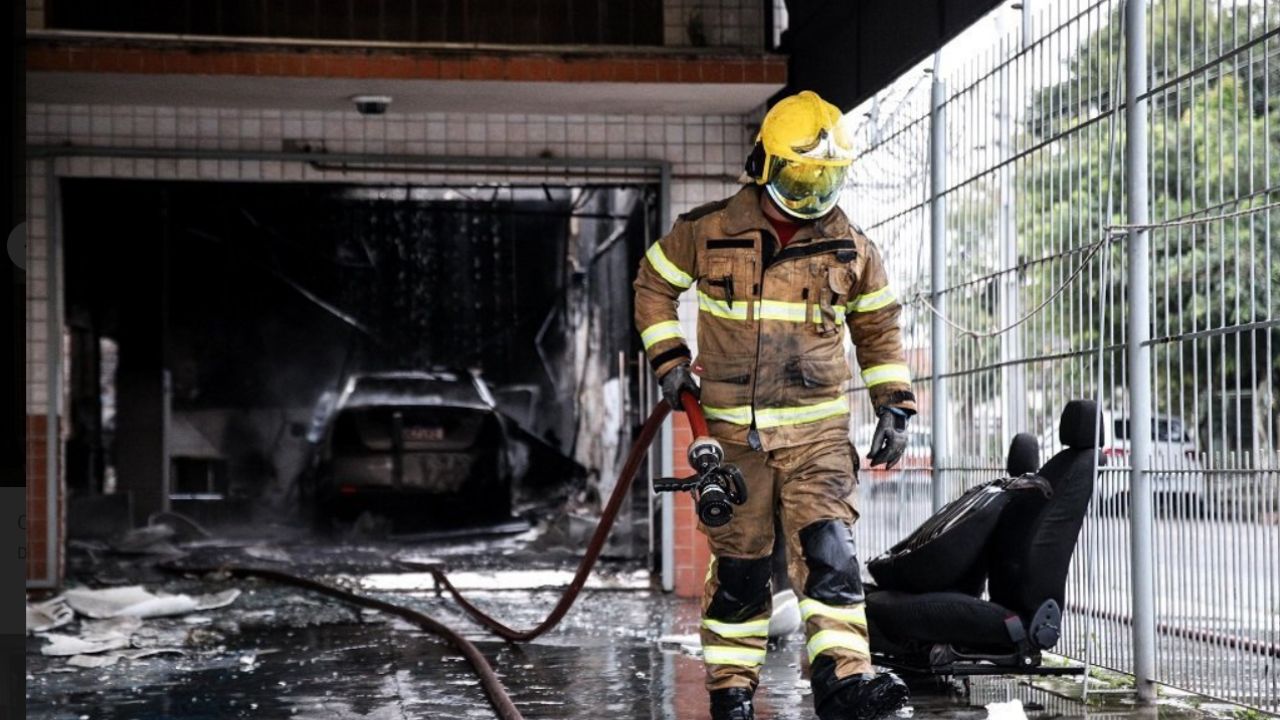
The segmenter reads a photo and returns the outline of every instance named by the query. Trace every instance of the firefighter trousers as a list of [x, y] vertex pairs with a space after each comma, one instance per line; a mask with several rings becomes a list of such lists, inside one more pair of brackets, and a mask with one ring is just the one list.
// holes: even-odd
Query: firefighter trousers
[[735, 507], [732, 521], [718, 528], [699, 527], [709, 540], [712, 556], [703, 592], [701, 633], [708, 690], [736, 687], [755, 689], [765, 656], [771, 605], [771, 553], [774, 545], [775, 511], [780, 518], [787, 548], [789, 577], [800, 603], [812, 680], [816, 684], [871, 671], [863, 591], [850, 527], [857, 517], [854, 500], [856, 458], [851, 444], [841, 432], [838, 436], [767, 452], [751, 450], [747, 445], [724, 443], [725, 461], [739, 466], [748, 484], [748, 503]]

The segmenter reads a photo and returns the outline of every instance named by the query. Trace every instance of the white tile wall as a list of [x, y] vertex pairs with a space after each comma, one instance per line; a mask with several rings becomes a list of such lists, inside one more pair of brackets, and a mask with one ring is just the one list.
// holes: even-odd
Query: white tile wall
[[47, 376], [48, 336], [46, 320], [48, 311], [48, 273], [47, 262], [46, 171], [45, 163], [31, 162], [29, 166], [27, 185], [27, 327], [26, 350], [27, 414], [48, 414]]
[[737, 47], [755, 50], [764, 50], [765, 42], [764, 3], [759, 0], [664, 0], [664, 44], [668, 46], [690, 46], [696, 44], [691, 29], [694, 24], [700, 24], [706, 47]]
[[[563, 157], [664, 159], [673, 163], [672, 202], [674, 215], [732, 193], [751, 139], [749, 126], [759, 116], [532, 115], [522, 114], [394, 114], [368, 118], [351, 112], [151, 106], [49, 105], [32, 103], [26, 109], [29, 144], [70, 144], [118, 147], [248, 150], [280, 150], [286, 142], [306, 142], [336, 152], [493, 157]], [[59, 176], [184, 180], [373, 182], [423, 183], [493, 181], [495, 176], [434, 176], [388, 171], [323, 171], [304, 163], [250, 160], [143, 159], [70, 157], [57, 159], [53, 170]], [[28, 413], [47, 413], [45, 385], [34, 377], [46, 362], [46, 325], [29, 319], [44, 316], [47, 299], [45, 161], [32, 161], [28, 173], [29, 254], [28, 297]], [[691, 342], [696, 304], [686, 295], [680, 310]]]

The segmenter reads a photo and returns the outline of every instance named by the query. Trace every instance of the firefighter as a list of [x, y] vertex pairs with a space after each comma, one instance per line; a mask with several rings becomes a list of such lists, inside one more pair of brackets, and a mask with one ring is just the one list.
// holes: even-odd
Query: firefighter
[[[808, 91], [782, 99], [766, 114], [746, 167], [754, 181], [724, 200], [703, 205], [679, 217], [670, 232], [647, 250], [634, 285], [636, 323], [665, 399], [678, 409], [682, 389], [699, 395], [711, 434], [723, 445], [726, 462], [738, 465], [748, 482], [748, 500], [725, 526], [699, 528], [708, 538], [712, 556], [703, 595], [701, 635], [712, 716], [715, 720], [751, 720], [752, 699], [766, 651], [775, 509], [779, 514], [789, 556], [788, 571], [804, 620], [815, 707], [820, 720], [867, 720], [892, 713], [908, 701], [906, 685], [892, 673], [874, 674], [870, 660], [863, 591], [851, 528], [859, 514], [852, 503], [858, 459], [848, 434], [849, 401], [843, 389], [851, 374], [843, 343], [847, 327], [878, 421], [868, 456], [872, 466], [892, 466], [905, 449], [907, 421], [916, 411], [898, 325], [900, 306], [891, 293], [879, 250], [836, 206], [852, 156], [852, 140], [838, 109]], [[698, 300], [697, 357], [693, 358], [677, 320], [677, 297], [692, 287]]]

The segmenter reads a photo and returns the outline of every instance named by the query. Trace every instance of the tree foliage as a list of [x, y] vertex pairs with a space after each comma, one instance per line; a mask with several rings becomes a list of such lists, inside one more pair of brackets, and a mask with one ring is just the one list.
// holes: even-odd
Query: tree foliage
[[[1185, 223], [1151, 231], [1152, 330], [1159, 410], [1193, 414], [1187, 421], [1204, 424], [1206, 414], [1224, 413], [1223, 404], [1249, 394], [1275, 412], [1270, 390], [1280, 383], [1280, 330], [1266, 325], [1276, 319], [1280, 293], [1280, 209], [1263, 210], [1222, 220], [1205, 220], [1280, 202], [1280, 46], [1275, 8], [1268, 18], [1256, 4], [1219, 10], [1192, 0], [1162, 0], [1149, 9], [1150, 94], [1150, 204], [1152, 221]], [[1068, 61], [1065, 80], [1036, 91], [1023, 115], [1021, 147], [1040, 147], [1019, 164], [1015, 184], [1019, 198], [1018, 247], [1024, 263], [1022, 307], [1032, 307], [1063, 280], [1067, 268], [1082, 259], [1077, 251], [1054, 261], [1044, 254], [1083, 248], [1103, 237], [1107, 226], [1124, 223], [1123, 111], [1109, 117], [1124, 88], [1115, 81], [1124, 74], [1121, 17], [1117, 16], [1083, 40]], [[1052, 317], [1053, 305], [1027, 335], [1077, 350], [1097, 346], [1100, 331], [1106, 344], [1122, 341], [1127, 314], [1125, 270], [1126, 237], [1119, 235], [1109, 245], [1111, 276], [1106, 292], [1109, 327], [1064, 324]], [[1103, 288], [1093, 287], [1086, 299], [1096, 316]], [[1054, 348], [1027, 347], [1028, 354], [1047, 353]]]

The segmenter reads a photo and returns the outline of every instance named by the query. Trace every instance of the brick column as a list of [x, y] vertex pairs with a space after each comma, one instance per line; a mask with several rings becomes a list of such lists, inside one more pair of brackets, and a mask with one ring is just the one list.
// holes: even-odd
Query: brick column
[[[57, 548], [58, 552], [52, 574], [48, 565], [48, 515], [49, 489], [47, 473], [47, 417], [43, 415], [27, 415], [26, 468], [26, 580], [44, 580], [52, 575], [56, 583], [61, 579], [61, 548]], [[60, 515], [63, 511], [59, 497], [59, 506], [55, 509]]]
[[[706, 539], [697, 529], [697, 517], [691, 495], [687, 493], [678, 493], [676, 499], [674, 536], [675, 558], [675, 594], [681, 597], [701, 597], [710, 554]], [[673, 423], [673, 466], [675, 475], [682, 477], [693, 473], [687, 462], [687, 449], [693, 438], [687, 418], [683, 413], [675, 413]]]

